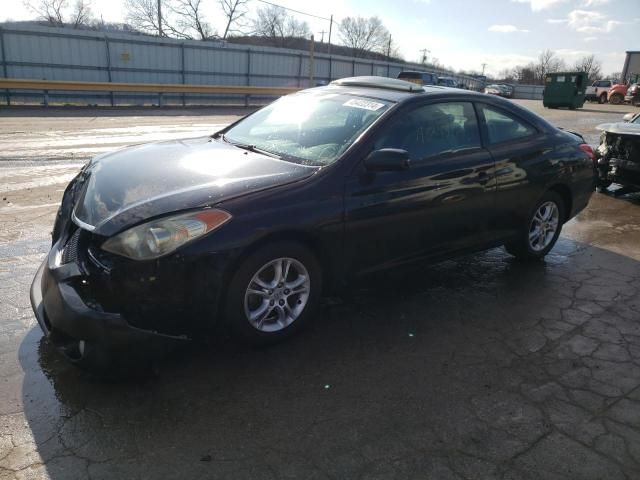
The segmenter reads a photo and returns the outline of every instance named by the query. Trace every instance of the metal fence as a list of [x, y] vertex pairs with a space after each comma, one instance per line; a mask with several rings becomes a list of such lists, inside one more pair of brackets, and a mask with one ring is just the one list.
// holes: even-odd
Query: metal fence
[[513, 98], [519, 99], [542, 100], [543, 96], [544, 86], [540, 85], [514, 85], [514, 89]]
[[[161, 84], [308, 87], [312, 76], [314, 85], [325, 84], [336, 78], [363, 75], [394, 77], [402, 70], [425, 69], [420, 64], [387, 62], [316, 53], [312, 62], [308, 52], [276, 48], [238, 45], [227, 43], [168, 39], [139, 35], [6, 24], [0, 27], [0, 62], [2, 75], [7, 78], [86, 81], [91, 82], [152, 83]], [[60, 103], [114, 105], [155, 103], [157, 96], [137, 93], [63, 92], [49, 92], [49, 101]], [[164, 96], [164, 104], [238, 104], [259, 103], [266, 98], [241, 95], [174, 94]], [[6, 103], [41, 102], [42, 95], [34, 92], [5, 90]], [[481, 89], [483, 85], [479, 79], [440, 72], [473, 89]]]

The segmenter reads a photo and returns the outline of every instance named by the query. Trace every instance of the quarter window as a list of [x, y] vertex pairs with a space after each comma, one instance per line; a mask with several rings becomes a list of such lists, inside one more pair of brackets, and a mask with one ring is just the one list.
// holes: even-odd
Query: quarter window
[[463, 102], [447, 102], [427, 105], [416, 109], [393, 121], [379, 137], [375, 144], [375, 149], [386, 148], [397, 148], [407, 150], [412, 161], [419, 161], [438, 155], [466, 149], [481, 147], [479, 131], [474, 109], [471, 103]]
[[533, 127], [520, 120], [513, 117], [503, 112], [484, 105], [482, 111], [487, 128], [489, 143], [494, 144], [520, 139], [534, 135], [537, 131]]

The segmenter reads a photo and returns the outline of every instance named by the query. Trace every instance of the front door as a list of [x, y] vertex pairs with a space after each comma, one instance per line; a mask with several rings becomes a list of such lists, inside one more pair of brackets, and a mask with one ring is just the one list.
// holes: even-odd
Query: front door
[[471, 102], [437, 102], [398, 112], [378, 133], [371, 150], [386, 148], [399, 148], [409, 151], [411, 164], [408, 170], [389, 172], [370, 172], [361, 164], [347, 180], [345, 195], [346, 223], [346, 252], [353, 271], [361, 273], [427, 256], [438, 255], [483, 243], [486, 239], [489, 219], [493, 215], [495, 188], [494, 162], [489, 152], [482, 147], [476, 113]]

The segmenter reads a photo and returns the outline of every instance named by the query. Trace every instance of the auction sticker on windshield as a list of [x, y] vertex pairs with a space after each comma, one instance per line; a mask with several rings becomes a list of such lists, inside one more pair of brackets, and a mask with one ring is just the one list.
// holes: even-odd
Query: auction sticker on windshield
[[351, 99], [346, 102], [342, 105], [346, 106], [374, 111], [375, 111], [385, 106], [383, 103], [374, 102], [360, 99]]

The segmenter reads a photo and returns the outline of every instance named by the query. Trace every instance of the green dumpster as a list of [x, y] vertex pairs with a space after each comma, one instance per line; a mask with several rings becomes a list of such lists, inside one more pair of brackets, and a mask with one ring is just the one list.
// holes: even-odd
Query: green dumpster
[[586, 72], [558, 72], [554, 73], [550, 73], [545, 76], [545, 86], [543, 94], [543, 105], [548, 108], [567, 107], [571, 109], [581, 108], [585, 101], [585, 93], [588, 78]]

